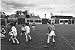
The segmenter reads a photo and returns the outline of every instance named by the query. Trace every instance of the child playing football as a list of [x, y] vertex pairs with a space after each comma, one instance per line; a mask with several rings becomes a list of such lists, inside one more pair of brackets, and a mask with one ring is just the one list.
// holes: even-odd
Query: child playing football
[[14, 44], [16, 39], [17, 44], [19, 44], [19, 42], [16, 37], [17, 37], [17, 30], [14, 23], [11, 24], [12, 27], [10, 32], [9, 33], [11, 36], [9, 40], [9, 41], [12, 40], [13, 42]]
[[33, 23], [32, 26], [33, 32], [35, 29], [35, 23]]
[[[29, 23], [26, 23], [24, 29], [25, 29], [25, 33], [24, 31], [26, 38], [26, 42], [28, 42], [28, 36], [31, 41], [32, 39], [30, 35], [30, 30]], [[21, 35], [22, 35], [22, 34], [21, 33]]]
[[55, 41], [54, 37], [57, 36], [55, 34], [55, 30], [54, 23], [51, 23], [51, 25], [48, 25], [48, 28], [49, 32], [47, 33], [48, 37], [47, 42], [47, 46], [45, 47], [49, 47], [50, 40], [52, 39], [52, 43], [53, 41], [52, 45], [55, 45]]

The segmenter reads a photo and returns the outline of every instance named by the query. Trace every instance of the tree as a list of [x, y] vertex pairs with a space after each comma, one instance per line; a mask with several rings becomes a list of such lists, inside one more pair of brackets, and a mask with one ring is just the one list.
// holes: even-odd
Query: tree
[[23, 12], [24, 15], [28, 15], [28, 10], [26, 10], [24, 11]]
[[15, 17], [18, 17], [19, 15], [19, 11], [16, 11], [16, 13]]
[[1, 18], [5, 18], [6, 16], [7, 15], [3, 12], [2, 11]]
[[19, 15], [19, 11], [16, 11], [16, 15]]
[[8, 15], [4, 17], [6, 18], [7, 19], [8, 19], [9, 15]]
[[19, 11], [19, 15], [23, 14], [22, 13], [22, 11]]

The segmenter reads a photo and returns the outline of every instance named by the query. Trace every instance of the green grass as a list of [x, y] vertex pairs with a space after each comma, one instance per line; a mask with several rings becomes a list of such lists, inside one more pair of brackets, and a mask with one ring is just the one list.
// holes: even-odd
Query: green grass
[[[2, 43], [1, 43], [1, 50], [73, 50], [73, 48], [74, 48], [74, 50], [75, 50], [75, 25], [55, 25], [56, 28], [55, 34], [56, 33], [56, 38], [55, 39], [56, 40], [56, 45], [55, 46], [52, 46], [50, 45], [50, 47], [49, 48], [44, 48], [43, 46], [46, 44], [46, 41], [47, 41], [47, 34], [46, 34], [48, 32], [47, 25], [36, 25], [36, 28], [35, 31], [32, 31], [32, 28], [31, 28], [31, 35], [33, 39], [28, 45], [26, 45], [24, 33], [21, 37], [20, 34], [21, 33], [20, 27], [21, 28], [21, 25], [18, 25], [16, 27], [18, 29], [18, 37], [17, 37], [20, 42], [20, 44], [19, 45], [13, 45], [10, 42], [8, 42], [8, 38], [10, 37], [7, 35], [6, 38], [1, 41]], [[27, 48], [27, 46], [29, 47]], [[63, 38], [63, 37], [65, 37]], [[65, 40], [65, 39], [67, 39]], [[66, 41], [66, 40], [68, 40]], [[67, 42], [67, 41], [69, 41]], [[74, 47], [72, 48], [72, 47]]]

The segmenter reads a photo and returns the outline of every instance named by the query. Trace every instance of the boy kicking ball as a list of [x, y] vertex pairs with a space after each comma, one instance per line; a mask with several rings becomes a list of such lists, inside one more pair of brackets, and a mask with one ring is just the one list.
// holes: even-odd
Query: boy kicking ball
[[[15, 43], [16, 42], [17, 42], [18, 45], [19, 43], [19, 42], [16, 37], [17, 37], [17, 30], [15, 26], [16, 25], [12, 23], [11, 25], [12, 27], [10, 32], [9, 33], [10, 37], [11, 36], [9, 40], [9, 41], [12, 40], [13, 42], [14, 45]], [[16, 40], [16, 41], [15, 41], [15, 40]]]
[[35, 23], [33, 23], [32, 26], [33, 32], [35, 29]]
[[55, 30], [54, 23], [51, 23], [51, 25], [48, 25], [48, 28], [49, 32], [47, 33], [48, 37], [47, 41], [47, 45], [43, 47], [49, 47], [50, 40], [52, 39], [52, 43], [53, 41], [52, 45], [55, 45], [55, 38], [56, 34], [55, 36]]
[[[25, 32], [26, 42], [28, 42], [28, 36], [31, 41], [32, 39], [30, 35], [30, 30], [29, 23], [26, 23], [24, 27], [25, 31], [24, 34]], [[22, 35], [22, 34], [21, 33], [21, 35]]]

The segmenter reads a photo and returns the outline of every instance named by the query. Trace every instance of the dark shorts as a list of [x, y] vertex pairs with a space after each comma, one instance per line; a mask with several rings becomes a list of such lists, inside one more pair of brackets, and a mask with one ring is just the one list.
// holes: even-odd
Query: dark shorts
[[25, 31], [22, 31], [23, 34]]

